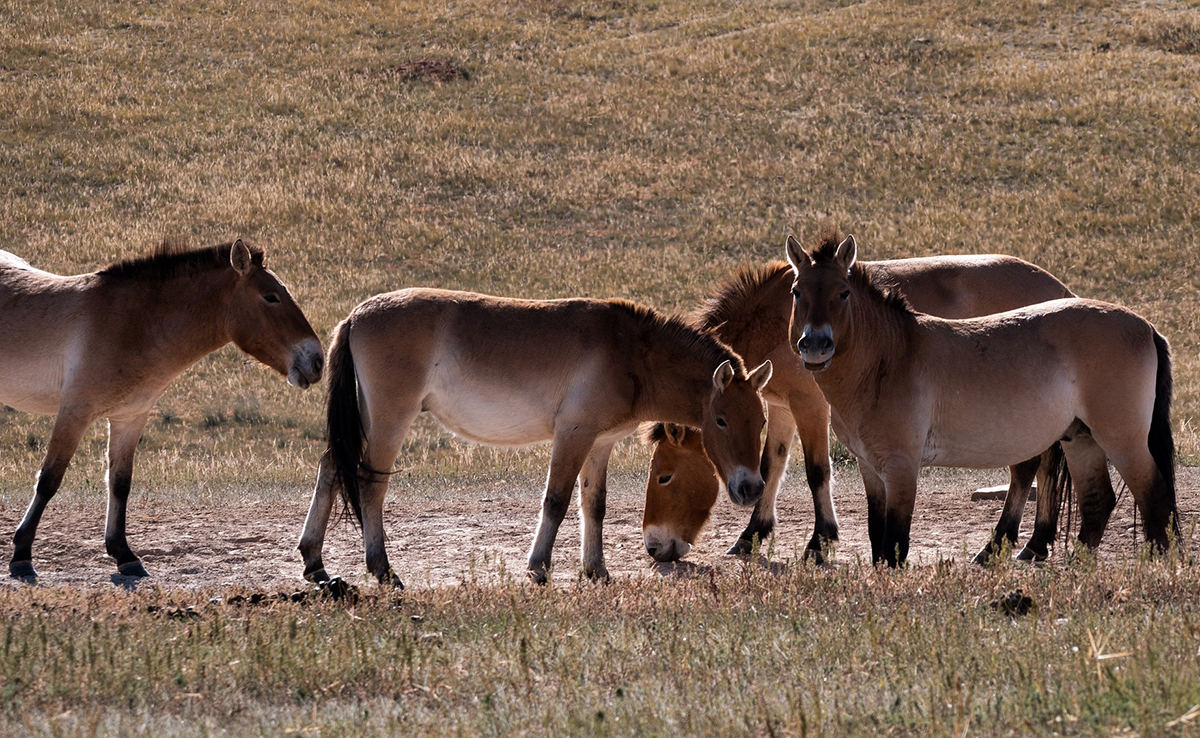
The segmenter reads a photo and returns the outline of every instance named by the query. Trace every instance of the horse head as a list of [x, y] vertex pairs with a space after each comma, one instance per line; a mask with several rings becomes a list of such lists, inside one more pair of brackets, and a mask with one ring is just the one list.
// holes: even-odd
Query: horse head
[[724, 484], [734, 505], [748, 506], [755, 504], [764, 491], [765, 485], [760, 469], [762, 431], [766, 422], [766, 407], [761, 393], [772, 373], [771, 361], [767, 361], [746, 375], [739, 376], [740, 372], [727, 359], [713, 372], [710, 400], [705, 403], [701, 427], [702, 443], [705, 452], [716, 469], [719, 482]]
[[655, 445], [647, 481], [643, 525], [643, 539], [647, 554], [661, 562], [675, 561], [687, 554], [709, 517], [720, 490], [713, 466], [705, 452], [700, 431], [685, 426], [667, 423], [654, 425], [645, 438]]
[[838, 340], [849, 323], [851, 308], [851, 288], [849, 276], [856, 260], [857, 246], [853, 236], [848, 236], [833, 249], [830, 242], [810, 252], [803, 249], [793, 236], [788, 235], [786, 247], [787, 258], [795, 276], [792, 289], [793, 307], [790, 336], [806, 368], [816, 373], [827, 369], [835, 354]]
[[242, 240], [238, 239], [230, 250], [231, 265], [238, 275], [229, 306], [227, 328], [230, 338], [239, 348], [286, 377], [289, 384], [304, 389], [320, 380], [324, 363], [321, 344], [307, 319], [282, 282], [269, 270], [262, 265], [261, 253], [256, 260]]

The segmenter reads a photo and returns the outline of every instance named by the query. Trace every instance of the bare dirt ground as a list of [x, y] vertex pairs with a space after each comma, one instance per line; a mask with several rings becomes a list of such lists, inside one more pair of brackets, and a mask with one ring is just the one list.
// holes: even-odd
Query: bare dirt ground
[[[300, 557], [295, 547], [307, 509], [307, 499], [264, 502], [250, 494], [240, 503], [188, 507], [168, 502], [145, 504], [134, 496], [130, 507], [129, 539], [153, 576], [139, 581], [115, 576], [115, 566], [103, 549], [103, 499], [55, 500], [43, 520], [33, 554], [41, 586], [84, 588], [117, 584], [174, 588], [221, 586], [272, 589], [302, 586]], [[512, 482], [456, 480], [438, 493], [439, 480], [393, 483], [385, 517], [390, 559], [408, 587], [455, 585], [471, 575], [484, 582], [503, 576], [522, 577], [539, 507], [540, 478], [529, 476]], [[680, 565], [657, 565], [645, 553], [641, 544], [642, 478], [624, 473], [611, 479], [604, 542], [607, 566], [613, 578], [735, 571], [744, 561], [723, 554], [747, 521], [749, 512], [721, 499], [706, 533]], [[940, 470], [925, 474], [920, 485], [910, 561], [924, 566], [943, 558], [965, 563], [985, 542], [1001, 511], [1001, 500], [971, 501], [971, 490], [1006, 479], [1001, 473]], [[778, 504], [779, 522], [771, 558], [781, 567], [796, 564], [812, 530], [811, 500], [801, 474], [790, 474]], [[842, 533], [835, 557], [840, 565], [869, 559], [864, 497], [855, 468], [837, 468], [835, 492]], [[325, 563], [330, 573], [363, 583], [364, 562], [358, 529], [344, 523], [331, 525], [325, 546]], [[1135, 527], [1131, 495], [1123, 492], [1099, 552], [1102, 560], [1135, 556], [1142, 531]], [[555, 552], [554, 582], [567, 583], [578, 577], [579, 533], [574, 505], [560, 532]], [[1200, 469], [1180, 467], [1178, 496], [1184, 535], [1196, 549], [1196, 521], [1200, 519]], [[11, 558], [11, 538], [24, 507], [5, 504], [0, 510], [4, 560]], [[1032, 527], [1035, 502], [1026, 506], [1022, 543]], [[23, 586], [5, 577], [0, 586]]]

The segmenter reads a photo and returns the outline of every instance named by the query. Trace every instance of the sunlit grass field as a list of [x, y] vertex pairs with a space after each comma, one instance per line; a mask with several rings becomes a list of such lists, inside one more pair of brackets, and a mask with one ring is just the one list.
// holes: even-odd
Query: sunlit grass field
[[[864, 259], [1003, 251], [1055, 272], [1078, 294], [1122, 303], [1152, 320], [1174, 346], [1176, 437], [1185, 462], [1200, 461], [1200, 9], [1193, 3], [574, 1], [452, 2], [129, 2], [0, 0], [0, 246], [51, 272], [81, 273], [148, 250], [165, 238], [203, 246], [242, 237], [262, 246], [322, 337], [362, 298], [401, 286], [426, 285], [531, 297], [616, 296], [686, 311], [738, 263], [782, 258], [785, 233], [807, 238], [831, 223], [856, 236]], [[962, 735], [1193, 731], [1188, 720], [1165, 727], [1199, 701], [1195, 570], [1131, 563], [1025, 576], [1040, 610], [1012, 623], [987, 604], [1015, 584], [1007, 572], [799, 573], [754, 583], [652, 582], [552, 593], [518, 587], [414, 594], [395, 609], [381, 599], [350, 613], [340, 606], [209, 612], [199, 624], [144, 612], [152, 594], [0, 593], [5, 635], [0, 732], [48, 734], [219, 732], [226, 724], [268, 734], [440, 733], [789, 734], [828, 732]], [[324, 435], [319, 391], [297, 392], [229, 346], [196, 366], [165, 393], [147, 429], [135, 468], [134, 497], [203, 503], [259, 495], [305, 499]], [[463, 476], [544, 469], [547, 450], [471, 448], [421, 420], [397, 463], [409, 474]], [[0, 506], [25, 506], [52, 420], [0, 410]], [[64, 486], [102, 496], [104, 429], [97, 426], [81, 446]], [[646, 449], [626, 441], [613, 460], [619, 470], [645, 465]], [[1097, 661], [1090, 639], [1131, 656]], [[311, 717], [319, 704], [335, 711], [329, 723]]]

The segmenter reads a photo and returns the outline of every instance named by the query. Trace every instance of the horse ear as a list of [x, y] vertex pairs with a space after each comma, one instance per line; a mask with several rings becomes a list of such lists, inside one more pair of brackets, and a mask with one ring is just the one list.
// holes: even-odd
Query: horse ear
[[682, 446], [686, 433], [686, 427], [675, 423], [664, 423], [663, 427], [666, 440], [674, 446]]
[[751, 372], [748, 379], [756, 391], [761, 392], [771, 378], [773, 371], [773, 366], [771, 360], [766, 360], [758, 367]]
[[239, 274], [244, 275], [248, 273], [252, 265], [252, 258], [249, 249], [239, 237], [233, 244], [231, 248], [230, 258], [232, 266]]
[[735, 371], [733, 368], [730, 360], [726, 360], [714, 371], [713, 378], [713, 384], [716, 389], [722, 391], [729, 386], [735, 375]]
[[811, 260], [803, 250], [798, 241], [790, 234], [788, 234], [785, 248], [786, 258], [794, 273], [798, 274], [802, 265], [806, 266], [810, 264]]
[[839, 245], [836, 252], [835, 257], [845, 268], [848, 272], [853, 266], [856, 260], [857, 252], [857, 247], [855, 239], [852, 235], [848, 235]]

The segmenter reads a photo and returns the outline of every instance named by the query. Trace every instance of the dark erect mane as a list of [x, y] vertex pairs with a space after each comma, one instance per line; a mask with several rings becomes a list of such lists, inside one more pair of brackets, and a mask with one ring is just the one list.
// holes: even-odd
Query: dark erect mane
[[756, 307], [753, 303], [758, 297], [764, 286], [773, 279], [779, 278], [785, 272], [791, 273], [790, 266], [784, 262], [774, 261], [764, 265], [743, 265], [720, 283], [712, 295], [706, 298], [701, 306], [689, 316], [689, 321], [701, 329], [712, 330], [735, 318], [743, 318]]
[[740, 356], [718, 339], [710, 332], [691, 325], [682, 317], [674, 315], [666, 315], [648, 307], [627, 301], [620, 300], [613, 302], [627, 310], [644, 333], [656, 336], [655, 343], [662, 347], [676, 346], [682, 349], [699, 353], [701, 360], [711, 364], [714, 370], [726, 360], [730, 361], [739, 377], [747, 376], [745, 366]]
[[[907, 299], [895, 284], [879, 274], [873, 275], [864, 265], [860, 254], [849, 274], [850, 283], [858, 287], [862, 292], [880, 301], [886, 308], [910, 315], [915, 313]], [[809, 252], [816, 264], [832, 262], [843, 237], [834, 229], [821, 235], [818, 245]]]
[[[190, 249], [175, 243], [165, 241], [149, 255], [122, 260], [100, 270], [98, 274], [123, 279], [146, 280], [165, 280], [186, 277], [230, 266], [231, 243], [198, 249]], [[261, 248], [249, 246], [253, 264], [263, 266], [263, 252]]]

